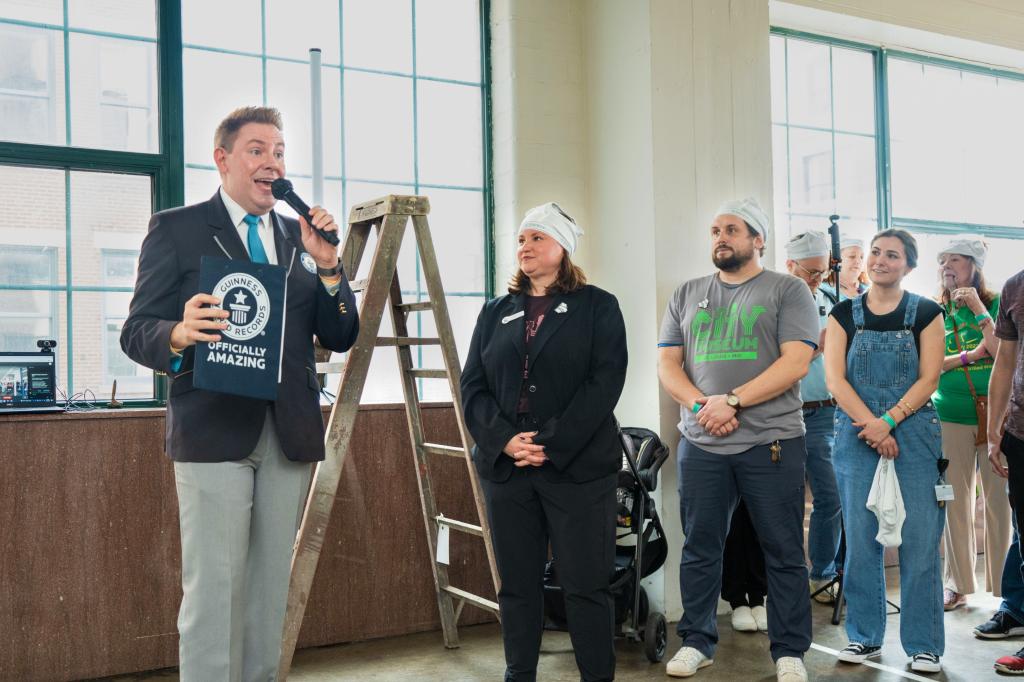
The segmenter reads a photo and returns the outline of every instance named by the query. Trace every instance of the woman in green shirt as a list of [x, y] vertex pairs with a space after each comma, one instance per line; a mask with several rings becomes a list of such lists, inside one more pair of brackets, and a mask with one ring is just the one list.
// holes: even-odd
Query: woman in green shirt
[[954, 489], [955, 499], [947, 505], [947, 522], [944, 534], [945, 571], [944, 608], [949, 611], [966, 604], [966, 596], [976, 591], [975, 489], [979, 483], [985, 502], [985, 541], [986, 587], [999, 597], [1003, 564], [1011, 539], [1010, 510], [1004, 482], [995, 475], [987, 462], [984, 415], [993, 353], [996, 347], [993, 320], [998, 310], [998, 295], [986, 287], [982, 271], [988, 246], [978, 238], [968, 235], [954, 238], [938, 257], [940, 290], [938, 300], [945, 309], [946, 353], [938, 390], [932, 398], [941, 422], [943, 454], [950, 462], [945, 476]]

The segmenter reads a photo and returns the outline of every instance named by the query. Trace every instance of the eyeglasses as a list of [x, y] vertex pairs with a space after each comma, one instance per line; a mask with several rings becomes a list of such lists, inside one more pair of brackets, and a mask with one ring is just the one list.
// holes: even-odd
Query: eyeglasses
[[814, 279], [819, 279], [823, 277], [828, 274], [829, 270], [810, 270], [804, 267], [798, 262], [794, 261], [797, 267], [809, 276]]

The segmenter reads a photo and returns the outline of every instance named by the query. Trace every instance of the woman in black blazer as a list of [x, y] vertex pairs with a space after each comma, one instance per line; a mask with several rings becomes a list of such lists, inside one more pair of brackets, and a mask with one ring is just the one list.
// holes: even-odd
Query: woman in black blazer
[[614, 611], [609, 586], [615, 555], [616, 475], [621, 466], [622, 450], [612, 413], [625, 381], [627, 355], [624, 322], [614, 295], [587, 284], [582, 270], [569, 260], [583, 231], [555, 203], [548, 203], [530, 210], [519, 228], [518, 269], [509, 286], [509, 294], [488, 301], [478, 317], [460, 387], [467, 425], [476, 443], [473, 455], [486, 500], [501, 588], [498, 594], [507, 667], [505, 681], [535, 680], [543, 623], [543, 577], [550, 539], [566, 603], [567, 619], [578, 665], [584, 682], [614, 679]]

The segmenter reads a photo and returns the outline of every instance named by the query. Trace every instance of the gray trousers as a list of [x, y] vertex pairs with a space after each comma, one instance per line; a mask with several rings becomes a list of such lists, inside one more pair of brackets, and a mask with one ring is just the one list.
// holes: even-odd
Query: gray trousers
[[275, 681], [279, 661], [293, 547], [309, 484], [311, 464], [288, 461], [281, 450], [269, 409], [264, 428], [255, 450], [244, 460], [214, 463], [174, 462], [181, 532], [183, 597], [178, 618], [180, 679], [184, 682]]

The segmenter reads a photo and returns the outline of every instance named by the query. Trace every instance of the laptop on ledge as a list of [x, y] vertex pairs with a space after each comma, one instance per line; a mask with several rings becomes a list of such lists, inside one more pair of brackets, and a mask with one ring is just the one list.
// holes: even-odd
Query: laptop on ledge
[[56, 398], [55, 354], [48, 352], [0, 352], [0, 414], [35, 412], [61, 412], [65, 410], [64, 406], [58, 406]]

